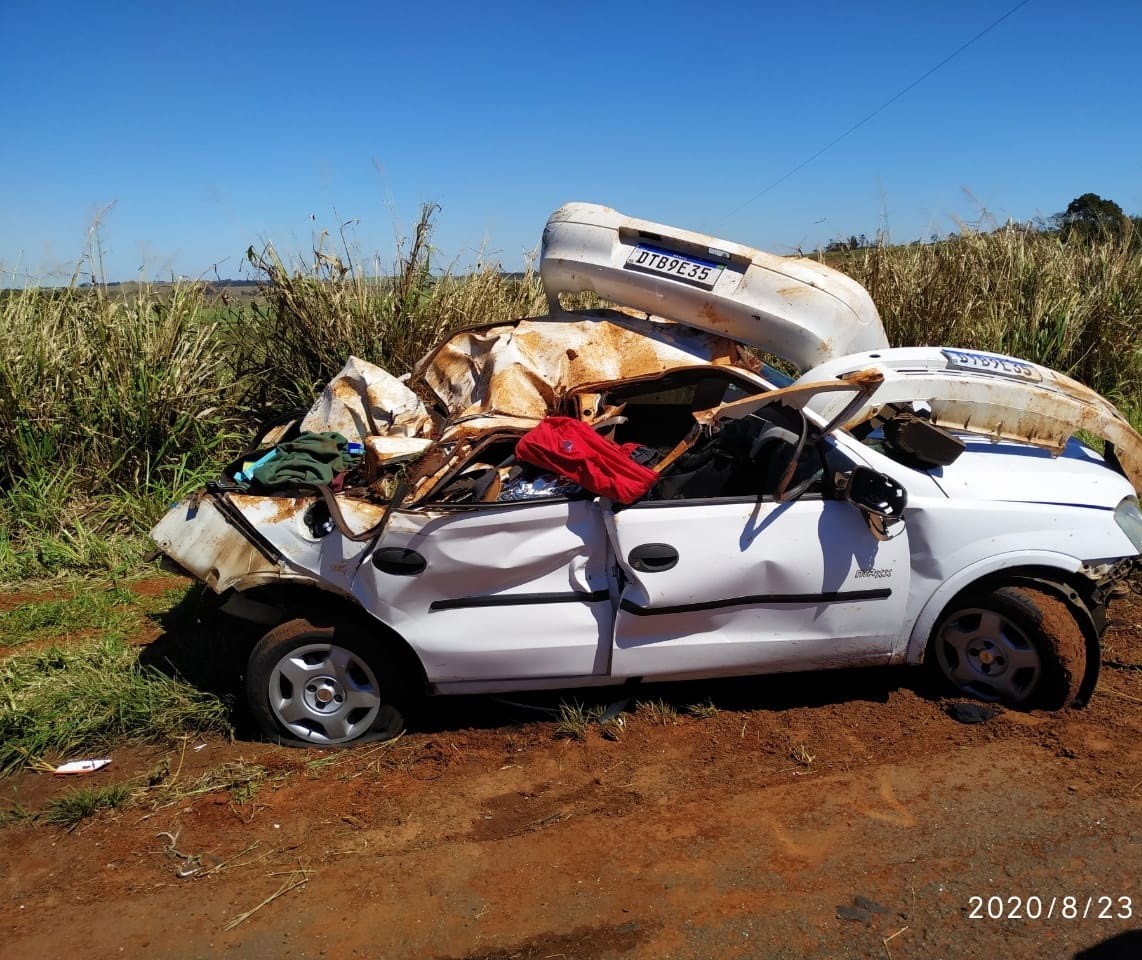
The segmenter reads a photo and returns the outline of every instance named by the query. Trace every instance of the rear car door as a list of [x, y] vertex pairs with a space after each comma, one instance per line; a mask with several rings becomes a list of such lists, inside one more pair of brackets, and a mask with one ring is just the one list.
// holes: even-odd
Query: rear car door
[[378, 546], [360, 567], [353, 592], [372, 614], [398, 631], [418, 653], [431, 683], [511, 679], [586, 677], [607, 671], [613, 622], [608, 573], [609, 546], [601, 507], [597, 501], [550, 499], [465, 506], [432, 505], [394, 512]]

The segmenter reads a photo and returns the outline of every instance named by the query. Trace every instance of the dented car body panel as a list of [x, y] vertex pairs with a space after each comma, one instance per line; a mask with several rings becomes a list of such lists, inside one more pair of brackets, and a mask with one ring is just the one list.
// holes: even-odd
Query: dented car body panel
[[[530, 504], [500, 504], [477, 510], [397, 511], [373, 556], [383, 562], [363, 564], [353, 588], [362, 605], [404, 636], [413, 636], [426, 675], [433, 684], [535, 678], [605, 675], [608, 669], [611, 613], [607, 540], [601, 507], [597, 501], [560, 500]], [[417, 552], [432, 575], [409, 576], [384, 567], [384, 552], [395, 548]]]
[[[572, 203], [554, 214], [545, 233], [541, 272], [554, 308], [550, 316], [459, 330], [429, 352], [406, 382], [353, 357], [300, 423], [308, 431], [336, 430], [364, 449], [342, 492], [301, 488], [273, 493], [238, 488], [228, 476], [168, 512], [151, 534], [163, 553], [221, 595], [258, 597], [262, 587], [296, 583], [353, 608], [374, 628], [371, 644], [402, 644], [433, 693], [492, 692], [923, 661], [959, 599], [1002, 583], [1029, 584], [1069, 604], [1089, 643], [1096, 644], [1109, 589], [1138, 559], [1142, 535], [1136, 492], [1142, 479], [1142, 440], [1110, 402], [1062, 374], [1016, 358], [949, 348], [888, 348], [872, 302], [855, 282], [815, 264], [773, 257], [727, 242], [624, 217], [608, 209]], [[516, 460], [516, 440], [550, 416], [572, 417], [645, 458], [658, 478], [645, 497], [623, 505]], [[985, 650], [981, 679], [1006, 655], [1027, 675], [998, 692], [1016, 700], [1052, 667], [1001, 638], [998, 662]], [[557, 307], [558, 294], [586, 290], [617, 301], [622, 308], [569, 312]], [[761, 368], [745, 345], [773, 353], [804, 371], [792, 384]], [[250, 616], [266, 624], [295, 616], [285, 590]], [[325, 703], [282, 706], [277, 719], [301, 738], [293, 718], [309, 710], [319, 731]], [[677, 254], [650, 268], [637, 260], [644, 246]], [[1079, 429], [1106, 441], [1100, 454], [1073, 437]], [[312, 688], [336, 701], [337, 683], [321, 678]]]

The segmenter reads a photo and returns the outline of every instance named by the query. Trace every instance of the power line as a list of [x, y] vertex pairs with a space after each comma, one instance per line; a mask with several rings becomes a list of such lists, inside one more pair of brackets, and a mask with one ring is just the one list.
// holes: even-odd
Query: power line
[[882, 112], [980, 39], [1031, 1], [1022, 0], [1020, 2], [928, 70], [922, 75], [796, 166], [742, 203], [723, 218], [723, 223], [730, 218], [791, 177], [831, 148]]

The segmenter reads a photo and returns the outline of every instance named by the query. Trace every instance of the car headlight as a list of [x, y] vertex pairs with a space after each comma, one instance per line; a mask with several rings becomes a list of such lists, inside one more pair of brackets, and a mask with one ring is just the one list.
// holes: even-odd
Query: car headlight
[[1138, 498], [1134, 496], [1127, 496], [1116, 507], [1114, 515], [1117, 523], [1139, 553], [1142, 553], [1142, 511], [1140, 507]]

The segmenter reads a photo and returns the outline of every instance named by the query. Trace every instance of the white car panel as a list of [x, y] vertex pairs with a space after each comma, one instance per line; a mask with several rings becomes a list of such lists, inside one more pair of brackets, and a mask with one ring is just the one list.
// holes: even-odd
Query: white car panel
[[[613, 672], [616, 676], [666, 677], [799, 669], [886, 661], [893, 651], [909, 593], [910, 564], [907, 532], [902, 524], [893, 540], [877, 541], [859, 512], [848, 503], [832, 500], [804, 499], [788, 503], [748, 501], [714, 502], [652, 502], [620, 511], [609, 518], [608, 528], [627, 579], [616, 620]], [[678, 563], [668, 571], [646, 572], [634, 568], [629, 557], [641, 544], [667, 543], [677, 549]]]
[[464, 510], [430, 509], [396, 512], [377, 549], [402, 548], [418, 552], [425, 560], [424, 572], [410, 577], [382, 572], [372, 562], [363, 563], [352, 590], [365, 609], [400, 633], [419, 655], [430, 682], [506, 678], [592, 675], [607, 672], [612, 608], [607, 567], [610, 552], [598, 502], [554, 500]]
[[966, 448], [954, 464], [932, 470], [933, 479], [948, 496], [954, 499], [978, 500], [982, 499], [1027, 502], [1031, 501], [1112, 508], [1124, 497], [1133, 493], [1131, 485], [1121, 474], [1107, 468], [1103, 458], [1073, 438], [1060, 456], [1055, 457], [1048, 451], [1041, 448], [1007, 442], [995, 442], [980, 438], [964, 437]]

